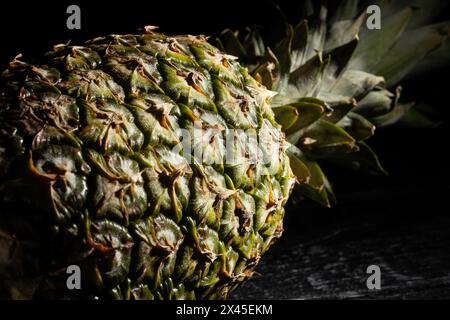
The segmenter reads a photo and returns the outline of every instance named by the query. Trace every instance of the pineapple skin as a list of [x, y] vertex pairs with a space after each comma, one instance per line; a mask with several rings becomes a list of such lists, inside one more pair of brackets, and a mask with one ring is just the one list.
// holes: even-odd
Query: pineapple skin
[[[136, 35], [113, 35], [88, 41], [82, 46], [57, 45], [40, 60], [30, 63], [15, 59], [1, 76], [0, 91], [0, 298], [13, 299], [224, 299], [236, 287], [251, 276], [261, 256], [282, 235], [284, 208], [295, 181], [283, 146], [277, 155], [270, 152], [274, 144], [284, 145], [284, 135], [275, 120], [268, 99], [271, 93], [257, 82], [234, 59], [207, 43], [204, 37], [183, 36], [169, 37], [147, 28], [145, 33]], [[227, 163], [223, 161], [224, 141], [212, 133], [225, 133], [234, 129], [264, 131], [263, 152], [268, 161], [253, 163]], [[190, 153], [200, 149], [206, 161], [189, 161], [183, 154], [181, 131], [201, 130], [208, 138], [195, 145]], [[67, 267], [73, 265], [81, 267], [81, 290], [69, 290]], [[240, 153], [239, 141], [235, 141], [231, 152]]]

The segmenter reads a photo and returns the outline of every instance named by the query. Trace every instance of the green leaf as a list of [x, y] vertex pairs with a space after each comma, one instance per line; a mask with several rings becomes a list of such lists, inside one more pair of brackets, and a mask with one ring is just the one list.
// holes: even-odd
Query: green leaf
[[313, 57], [318, 52], [323, 51], [323, 47], [325, 42], [327, 29], [326, 26], [327, 10], [325, 6], [321, 6], [316, 19], [313, 19], [316, 21], [311, 21], [309, 25], [308, 40], [307, 45], [305, 49], [305, 53], [304, 57], [305, 61]]
[[395, 105], [393, 109], [388, 113], [380, 116], [374, 117], [370, 119], [373, 124], [378, 127], [383, 127], [395, 124], [396, 123], [408, 113], [414, 105], [414, 103], [411, 103], [407, 104], [399, 104]]
[[229, 29], [225, 29], [220, 35], [220, 42], [227, 53], [241, 58], [246, 56], [246, 52], [242, 44], [238, 38], [237, 37], [236, 33]]
[[329, 199], [327, 190], [325, 187], [325, 181], [327, 181], [327, 185], [329, 185], [328, 181], [325, 176], [318, 163], [314, 161], [304, 161], [304, 163], [307, 167], [310, 173], [310, 178], [308, 183], [300, 184], [297, 188], [298, 192], [302, 195], [326, 207], [332, 207]]
[[284, 106], [278, 107], [277, 108], [273, 108], [273, 109], [277, 123], [281, 125], [284, 132], [286, 132], [298, 119], [299, 114], [296, 108], [292, 106], [288, 105]]
[[327, 175], [323, 174], [324, 182], [324, 187], [327, 193], [327, 197], [329, 202], [332, 204], [336, 203], [336, 196], [333, 189], [331, 184], [329, 180], [326, 176]]
[[293, 34], [293, 29], [291, 25], [289, 25], [287, 31], [287, 36], [280, 41], [276, 46], [274, 50], [274, 53], [277, 58], [279, 65], [280, 78], [275, 89], [275, 90], [279, 92], [283, 92], [286, 88], [288, 84], [289, 79], [289, 75], [291, 68], [291, 49]]
[[289, 82], [289, 89], [285, 96], [288, 96], [287, 100], [304, 96], [317, 96], [320, 84], [320, 90], [325, 91], [334, 83], [336, 79], [345, 68], [355, 49], [358, 43], [358, 39], [355, 38], [354, 40], [342, 46], [329, 51], [323, 54], [323, 56], [319, 53], [292, 73]]
[[311, 175], [308, 168], [302, 160], [298, 157], [294, 155], [289, 155], [291, 169], [296, 177], [299, 184], [308, 183], [311, 176]]
[[294, 29], [293, 34], [291, 56], [292, 61], [290, 71], [292, 72], [299, 68], [303, 64], [305, 56], [305, 52], [308, 41], [308, 20], [302, 20]]
[[299, 194], [327, 207], [330, 207], [329, 194], [333, 200], [335, 198], [329, 182], [325, 176], [317, 162], [307, 158], [301, 150], [294, 145], [290, 145], [287, 151], [289, 157], [293, 163], [293, 171], [299, 178], [298, 174], [302, 177], [303, 182], [299, 179], [299, 184], [296, 189]]
[[244, 49], [247, 54], [251, 57], [259, 57], [264, 55], [265, 51], [265, 47], [264, 42], [261, 36], [256, 28], [251, 28], [253, 29], [248, 29], [249, 32], [247, 34], [244, 39], [243, 44]]
[[323, 56], [330, 56], [331, 58], [330, 64], [327, 66], [326, 75], [327, 78], [330, 78], [333, 84], [335, 79], [339, 77], [343, 71], [347, 68], [348, 64], [356, 49], [359, 43], [359, 40], [356, 36], [354, 39], [347, 43], [339, 47], [330, 50], [325, 52]]
[[450, 35], [450, 21], [432, 25], [431, 25], [405, 33], [404, 35], [389, 52], [390, 53], [373, 68], [374, 72], [384, 76], [388, 85], [391, 86], [396, 84], [412, 71], [419, 61], [423, 59], [428, 53], [437, 48], [446, 41]]
[[275, 80], [276, 80], [271, 68], [272, 64], [271, 62], [265, 62], [265, 63], [259, 66], [252, 72], [252, 76], [259, 82], [267, 88], [267, 89], [272, 90], [274, 85]]
[[320, 149], [332, 148], [333, 147], [343, 146], [346, 148], [344, 149], [353, 150], [356, 140], [351, 136], [344, 130], [336, 125], [323, 119], [319, 119], [319, 120], [309, 127], [305, 129], [297, 145], [301, 150], [312, 151], [316, 152]]
[[315, 97], [304, 97], [300, 99], [299, 98], [298, 102], [311, 103], [318, 104], [322, 106], [326, 111], [328, 113], [333, 111], [327, 103], [323, 100], [319, 99]]
[[362, 25], [365, 20], [366, 16], [365, 11], [354, 20], [344, 20], [333, 23], [330, 29], [328, 37], [326, 41], [325, 48], [327, 50], [335, 48], [341, 46], [350, 42], [357, 37], [360, 31]]
[[272, 5], [274, 10], [271, 12], [273, 13], [270, 26], [271, 41], [268, 41], [267, 45], [272, 46], [282, 39], [288, 34], [288, 30], [290, 27], [288, 19], [283, 11], [278, 4], [270, 1], [270, 5]]
[[259, 77], [259, 81], [264, 85], [270, 90], [272, 90], [278, 86], [278, 82], [280, 77], [280, 71], [279, 64], [278, 60], [272, 51], [268, 47], [262, 62], [255, 69], [252, 73], [255, 78]]
[[390, 110], [395, 99], [395, 95], [386, 89], [376, 90], [372, 91], [368, 94], [360, 101], [358, 103], [354, 111], [359, 114], [367, 118], [378, 116], [386, 113]]
[[365, 142], [361, 141], [357, 143], [358, 147], [358, 151], [346, 154], [336, 154], [328, 159], [330, 161], [343, 166], [356, 170], [366, 172], [373, 174], [379, 174], [386, 175], [388, 174], [382, 166], [377, 156], [373, 150], [365, 143]]
[[330, 94], [321, 93], [320, 98], [327, 102], [327, 104], [331, 107], [332, 111], [326, 116], [326, 120], [332, 123], [336, 123], [340, 121], [344, 117], [352, 110], [356, 107], [357, 104], [355, 98], [347, 97], [336, 95], [329, 93]]
[[373, 3], [379, 5], [384, 16], [387, 17], [394, 14], [408, 6], [414, 9], [413, 15], [408, 25], [408, 29], [414, 29], [418, 27], [423, 26], [427, 24], [441, 13], [444, 8], [448, 5], [448, 2], [440, 0], [394, 0], [396, 1], [388, 0], [378, 0]]
[[372, 91], [375, 87], [379, 86], [383, 86], [384, 82], [384, 78], [363, 71], [355, 70], [347, 70], [342, 76], [334, 85], [331, 89], [332, 93], [348, 97], [352, 97], [358, 100], [362, 99], [368, 92]]
[[363, 117], [355, 113], [351, 112], [336, 124], [342, 128], [353, 137], [357, 141], [365, 140], [371, 137], [375, 134], [375, 126], [369, 121]]
[[227, 52], [227, 51], [222, 42], [220, 38], [218, 37], [217, 36], [214, 40], [214, 44], [219, 50], [223, 52]]
[[412, 18], [407, 28], [411, 30], [428, 24], [437, 17], [445, 10], [448, 5], [448, 2], [440, 0], [414, 0], [412, 1], [406, 1], [408, 6], [409, 5], [414, 8], [414, 13]]
[[273, 51], [279, 62], [281, 72], [288, 73], [290, 72], [291, 62], [291, 49], [294, 31], [292, 26], [288, 24], [287, 35], [275, 46], [274, 51]]
[[407, 76], [413, 75], [415, 76], [421, 74], [430, 73], [430, 72], [446, 66], [450, 64], [450, 41], [447, 41], [435, 50], [431, 52], [422, 60], [416, 65], [412, 73]]
[[[287, 136], [296, 133], [310, 125], [319, 119], [323, 116], [325, 112], [325, 108], [323, 105], [313, 102], [303, 101], [299, 101], [301, 102], [291, 104], [290, 106], [296, 109], [298, 115], [296, 121], [286, 132]], [[275, 110], [279, 108], [274, 108]]]
[[352, 19], [357, 15], [358, 11], [359, 0], [348, 0], [346, 1], [342, 1], [337, 8], [331, 20], [333, 22]]
[[379, 61], [383, 61], [385, 55], [391, 47], [395, 44], [406, 28], [414, 10], [408, 7], [393, 15], [382, 20], [382, 28], [379, 30], [365, 30], [361, 35], [361, 42], [355, 53], [354, 57], [350, 63], [349, 68], [359, 70], [363, 70], [377, 74], [373, 69]]
[[288, 91], [280, 92], [273, 101], [275, 104], [285, 104], [290, 103], [300, 98], [307, 96], [315, 96], [318, 92], [319, 85], [322, 79], [322, 74], [326, 65], [330, 62], [330, 58], [323, 60], [321, 55], [323, 54], [319, 53], [301, 66], [290, 75]]

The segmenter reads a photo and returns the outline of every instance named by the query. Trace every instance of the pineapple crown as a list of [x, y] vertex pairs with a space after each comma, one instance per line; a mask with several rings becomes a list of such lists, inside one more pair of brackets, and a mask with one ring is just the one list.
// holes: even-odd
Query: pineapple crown
[[375, 129], [397, 123], [419, 127], [427, 127], [437, 125], [410, 102], [405, 103], [400, 100], [401, 87], [397, 84], [404, 78], [448, 62], [450, 21], [430, 24], [447, 4], [436, 0], [395, 1], [381, 0], [370, 3], [377, 5], [382, 15], [382, 27], [378, 30], [369, 30], [365, 24], [368, 4], [357, 0], [340, 1], [333, 15], [329, 17], [326, 5], [304, 1], [303, 18], [295, 25], [290, 24], [280, 8], [276, 5], [277, 18], [272, 22], [283, 30], [277, 41], [266, 43], [257, 27], [249, 28], [243, 34], [227, 29], [217, 39], [217, 46], [227, 53], [238, 57], [258, 81], [277, 94], [271, 103], [277, 120], [281, 125], [291, 146], [288, 150], [293, 170], [299, 182], [298, 190], [301, 195], [329, 207], [335, 198], [331, 185], [319, 164], [325, 161], [376, 174], [387, 174], [374, 151], [367, 145], [366, 140], [374, 135]]

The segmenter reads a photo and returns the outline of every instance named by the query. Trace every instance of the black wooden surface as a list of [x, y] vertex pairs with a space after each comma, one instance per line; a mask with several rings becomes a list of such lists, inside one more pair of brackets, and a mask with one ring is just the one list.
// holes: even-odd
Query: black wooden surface
[[[450, 188], [444, 187], [430, 188], [423, 190], [412, 188], [372, 190], [366, 193], [353, 193], [342, 199], [340, 204], [335, 210], [325, 210], [311, 207], [307, 205], [299, 207], [299, 212], [290, 211], [289, 215], [300, 215], [304, 217], [288, 217], [285, 235], [263, 259], [258, 269], [259, 274], [236, 291], [232, 298], [237, 299], [347, 299], [351, 298], [374, 299], [450, 299], [450, 212], [447, 198], [439, 199], [441, 212], [429, 212], [430, 205], [428, 201], [436, 195], [449, 195]], [[368, 290], [366, 284], [366, 268], [373, 264], [381, 266], [381, 290]]]
[[[284, 235], [262, 259], [257, 269], [258, 275], [236, 290], [231, 298], [238, 299], [450, 299], [450, 156], [446, 149], [449, 126], [445, 125], [433, 130], [410, 130], [402, 128], [380, 131], [370, 143], [378, 153], [390, 175], [386, 177], [374, 177], [353, 173], [340, 169], [326, 170], [334, 184], [338, 202], [331, 210], [316, 206], [307, 201], [297, 204], [293, 200], [287, 208]], [[366, 270], [369, 265], [378, 265], [381, 270], [381, 290], [368, 290], [366, 284], [367, 276]], [[296, 199], [295, 192], [290, 199]]]

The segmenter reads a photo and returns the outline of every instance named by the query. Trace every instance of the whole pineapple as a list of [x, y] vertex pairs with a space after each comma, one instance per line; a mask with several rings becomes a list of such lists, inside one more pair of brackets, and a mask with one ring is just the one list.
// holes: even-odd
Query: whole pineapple
[[[79, 265], [82, 271], [82, 289], [78, 292], [81, 297], [118, 298], [224, 298], [231, 289], [249, 277], [261, 256], [282, 233], [283, 207], [295, 182], [284, 147], [284, 138], [268, 104], [268, 91], [247, 74], [246, 69], [199, 37], [188, 36], [168, 37], [147, 28], [147, 33], [140, 35], [111, 36], [90, 41], [83, 46], [56, 46], [38, 66], [15, 60], [3, 75], [1, 110], [1, 141], [5, 149], [1, 154], [2, 235], [10, 240], [1, 253], [10, 257], [1, 284], [5, 296], [26, 297], [47, 297], [78, 293], [65, 290], [68, 265]], [[237, 129], [253, 129], [264, 134], [264, 146], [270, 161], [256, 164], [245, 161], [228, 164], [224, 159], [225, 140], [218, 134]], [[183, 156], [181, 129], [202, 131], [203, 139], [192, 146], [192, 162]], [[240, 139], [231, 142], [231, 152], [241, 153]], [[280, 153], [269, 154], [271, 144], [280, 145]], [[193, 156], [201, 148], [202, 158]]]
[[[168, 37], [148, 27], [142, 35], [113, 35], [88, 41], [82, 46], [58, 45], [37, 62], [27, 63], [19, 55], [1, 76], [0, 94], [0, 298], [194, 299], [226, 298], [231, 290], [250, 277], [261, 256], [282, 233], [283, 208], [297, 179], [300, 194], [328, 206], [333, 195], [331, 186], [317, 162], [325, 159], [383, 172], [377, 158], [364, 141], [374, 133], [375, 126], [393, 122], [410, 107], [398, 108], [398, 96], [387, 91], [383, 78], [353, 68], [366, 68], [357, 51], [360, 20], [344, 19], [345, 15], [354, 16], [359, 1], [348, 1], [339, 10], [341, 17], [327, 29], [325, 7], [317, 9], [316, 23], [301, 22], [295, 29], [287, 25], [287, 35], [271, 49], [265, 46], [256, 33], [250, 33], [242, 45], [233, 32], [225, 32], [220, 43], [225, 51], [240, 57], [246, 68], [233, 57], [208, 44], [204, 37], [184, 36]], [[68, 290], [68, 266], [81, 267], [81, 290]], [[250, 136], [256, 137], [262, 158], [255, 162], [244, 145]], [[193, 139], [199, 131], [202, 139]]]

